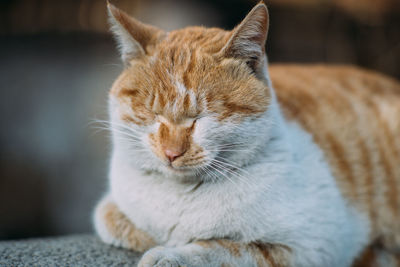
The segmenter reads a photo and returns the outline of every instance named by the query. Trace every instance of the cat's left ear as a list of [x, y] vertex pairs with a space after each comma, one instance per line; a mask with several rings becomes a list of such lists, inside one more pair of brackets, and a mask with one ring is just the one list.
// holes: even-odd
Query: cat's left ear
[[146, 56], [157, 43], [165, 36], [165, 32], [153, 26], [145, 24], [128, 15], [128, 14], [117, 8], [107, 1], [108, 12], [112, 30], [118, 42], [122, 59], [126, 66], [131, 60], [138, 59]]
[[244, 60], [255, 73], [259, 73], [262, 71], [265, 53], [265, 44], [267, 37], [269, 22], [269, 16], [267, 8], [264, 3], [259, 3], [254, 7], [240, 24], [232, 31], [232, 35], [227, 44], [222, 48], [221, 52], [224, 57], [232, 57]]

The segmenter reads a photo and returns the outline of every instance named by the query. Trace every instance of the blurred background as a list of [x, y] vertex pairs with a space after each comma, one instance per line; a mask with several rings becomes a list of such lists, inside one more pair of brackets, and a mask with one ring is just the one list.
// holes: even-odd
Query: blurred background
[[[91, 214], [94, 206], [107, 187], [108, 156], [110, 151], [109, 133], [97, 130], [91, 122], [95, 119], [107, 119], [107, 91], [122, 68], [114, 43], [108, 30], [105, 0], [1, 0], [0, 5], [0, 235], [0, 240], [88, 232], [92, 231]], [[267, 44], [267, 50], [270, 62], [335, 63], [349, 63], [372, 69], [400, 79], [400, 0], [266, 0], [270, 13], [270, 31]], [[170, 30], [190, 25], [218, 26], [227, 29], [234, 27], [258, 1], [238, 0], [112, 0], [115, 5], [145, 22]]]

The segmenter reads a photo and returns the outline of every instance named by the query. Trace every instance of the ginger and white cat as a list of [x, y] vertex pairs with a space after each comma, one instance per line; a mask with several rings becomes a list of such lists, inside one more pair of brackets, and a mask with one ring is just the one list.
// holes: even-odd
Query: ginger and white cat
[[113, 146], [110, 175], [110, 190], [96, 208], [94, 221], [97, 232], [105, 242], [145, 253], [138, 266], [339, 266], [397, 266], [400, 260], [400, 86], [397, 81], [376, 73], [346, 66], [300, 65], [281, 65], [268, 67], [264, 49], [268, 28], [268, 10], [261, 2], [254, 7], [244, 20], [231, 32], [216, 28], [190, 27], [168, 33], [140, 22], [109, 4], [109, 13], [126, 68], [115, 82], [109, 95], [109, 109]]

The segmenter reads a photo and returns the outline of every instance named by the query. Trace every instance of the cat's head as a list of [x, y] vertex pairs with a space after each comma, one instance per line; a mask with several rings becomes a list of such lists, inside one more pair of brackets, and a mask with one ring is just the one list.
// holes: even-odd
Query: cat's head
[[174, 177], [201, 177], [213, 179], [248, 163], [266, 141], [265, 137], [270, 123], [266, 119], [271, 100], [271, 92], [266, 70], [265, 45], [268, 28], [268, 12], [265, 4], [257, 4], [236, 28], [230, 31], [214, 28], [192, 27], [169, 32], [141, 23], [110, 4], [109, 11], [113, 31], [119, 44], [125, 69], [115, 82], [110, 93], [110, 111], [115, 150], [131, 164], [143, 170], [152, 170]]

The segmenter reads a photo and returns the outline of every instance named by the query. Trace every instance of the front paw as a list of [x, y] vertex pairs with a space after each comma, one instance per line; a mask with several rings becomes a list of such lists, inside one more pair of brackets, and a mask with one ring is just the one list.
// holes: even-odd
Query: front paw
[[171, 267], [188, 266], [180, 256], [176, 249], [172, 248], [158, 247], [154, 247], [156, 248], [151, 249], [144, 254], [140, 261], [138, 265], [138, 267]]
[[155, 241], [145, 232], [135, 227], [135, 225], [130, 221], [128, 217], [123, 214], [112, 200], [110, 196], [103, 198], [96, 208], [94, 221], [96, 230], [101, 239], [106, 243], [140, 252], [143, 252], [156, 245]]
[[97, 204], [94, 215], [94, 223], [95, 229], [97, 233], [103, 242], [117, 246], [122, 246], [123, 244], [122, 240], [118, 239], [110, 228], [109, 225], [109, 218], [110, 218], [109, 214], [113, 212], [113, 210], [117, 210], [115, 205], [110, 195], [107, 195]]

